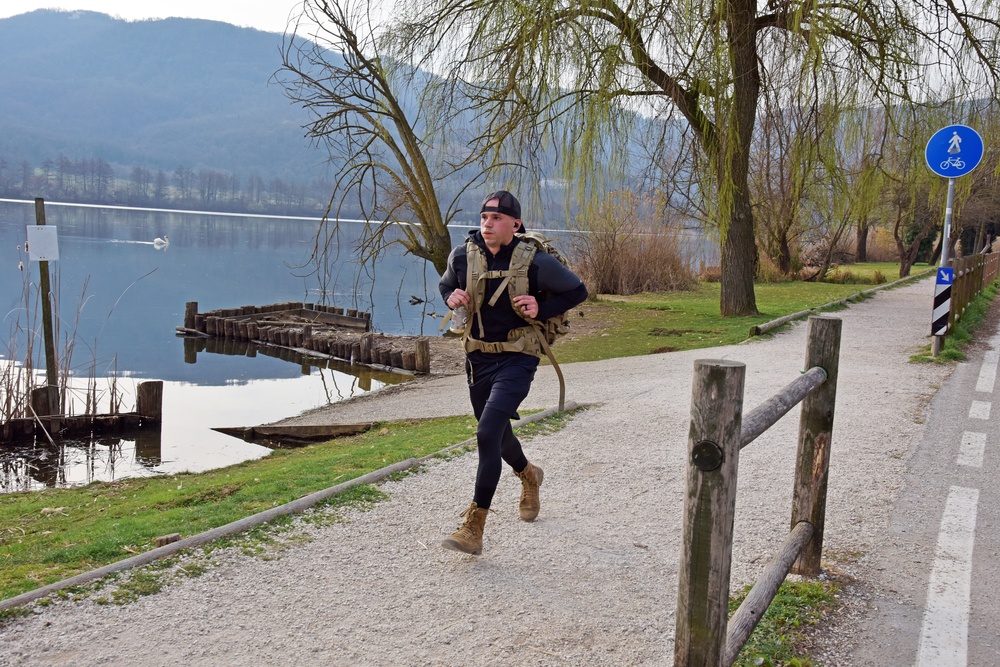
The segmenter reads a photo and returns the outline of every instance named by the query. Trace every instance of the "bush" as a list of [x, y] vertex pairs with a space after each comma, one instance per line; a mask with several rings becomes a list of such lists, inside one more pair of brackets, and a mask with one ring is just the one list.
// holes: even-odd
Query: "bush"
[[577, 227], [584, 232], [574, 239], [574, 269], [587, 285], [592, 294], [605, 294], [628, 295], [649, 292], [660, 292], [692, 289], [697, 284], [682, 250], [678, 226], [656, 218], [653, 213], [655, 207], [649, 198], [628, 192], [610, 194], [586, 214], [577, 219]]
[[721, 266], [714, 265], [712, 266], [707, 266], [703, 267], [698, 275], [698, 281], [717, 283], [721, 281]]
[[784, 274], [765, 253], [760, 253], [755, 278], [757, 282], [770, 284], [788, 282], [793, 281], [797, 279], [797, 271], [790, 274]]
[[877, 285], [886, 283], [886, 279], [883, 273], [876, 269], [871, 276], [867, 276], [853, 273], [851, 270], [838, 267], [828, 272], [823, 282], [837, 284], [859, 284], [863, 285], [872, 284]]
[[869, 234], [867, 242], [867, 254], [866, 261], [871, 262], [898, 262], [899, 256], [892, 233], [888, 230], [879, 228], [875, 228]]

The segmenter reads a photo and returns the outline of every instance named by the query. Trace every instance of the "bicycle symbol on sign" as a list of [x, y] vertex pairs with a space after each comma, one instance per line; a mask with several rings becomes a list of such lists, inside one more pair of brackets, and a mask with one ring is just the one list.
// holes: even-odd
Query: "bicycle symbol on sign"
[[947, 169], [950, 167], [953, 167], [958, 170], [962, 170], [966, 165], [964, 161], [960, 157], [954, 156], [955, 157], [950, 157], [941, 163], [940, 167], [942, 170]]

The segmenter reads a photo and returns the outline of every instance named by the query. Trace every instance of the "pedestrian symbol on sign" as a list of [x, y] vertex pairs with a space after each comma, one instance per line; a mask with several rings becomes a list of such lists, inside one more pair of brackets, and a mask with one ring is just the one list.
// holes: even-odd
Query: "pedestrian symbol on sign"
[[962, 140], [957, 131], [953, 131], [953, 135], [950, 140], [949, 143], [948, 153], [953, 154], [959, 153], [961, 150], [960, 143], [961, 145]]

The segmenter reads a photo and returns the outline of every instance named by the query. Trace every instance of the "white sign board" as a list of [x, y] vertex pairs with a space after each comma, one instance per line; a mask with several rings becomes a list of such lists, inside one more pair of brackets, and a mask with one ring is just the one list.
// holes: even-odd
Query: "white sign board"
[[30, 225], [26, 227], [27, 233], [27, 240], [26, 247], [31, 261], [55, 261], [59, 259], [58, 239], [56, 226], [40, 225]]

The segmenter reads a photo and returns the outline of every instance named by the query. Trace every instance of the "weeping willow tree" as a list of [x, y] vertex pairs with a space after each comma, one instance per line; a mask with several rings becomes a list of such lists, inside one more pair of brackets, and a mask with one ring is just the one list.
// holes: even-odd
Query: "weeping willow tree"
[[[360, 262], [368, 267], [390, 243], [400, 243], [408, 253], [432, 263], [439, 274], [444, 272], [452, 245], [447, 225], [456, 216], [460, 195], [478, 178], [474, 156], [465, 150], [460, 126], [441, 123], [434, 79], [382, 51], [371, 3], [366, 0], [305, 0], [295, 30], [286, 35], [282, 49], [283, 67], [277, 76], [289, 97], [311, 113], [312, 120], [305, 126], [309, 137], [326, 146], [336, 171], [333, 191], [312, 258], [318, 267], [332, 263], [340, 245], [335, 243], [341, 211], [349, 204], [371, 223], [365, 227], [360, 240]], [[451, 180], [451, 200], [446, 206], [442, 201], [442, 183]], [[454, 186], [456, 174], [461, 185]]]
[[[813, 85], [819, 73], [839, 88], [843, 102], [852, 106], [914, 104], [931, 101], [943, 75], [950, 77], [950, 90], [959, 95], [995, 90], [998, 77], [997, 0], [871, 0], [859, 3], [735, 0], [667, 0], [658, 2], [599, 0], [403, 0], [393, 32], [400, 55], [468, 88], [479, 123], [475, 147], [494, 151], [494, 163], [508, 159], [505, 152], [551, 140], [559, 143], [565, 176], [575, 180], [584, 194], [601, 179], [621, 172], [635, 146], [626, 139], [639, 125], [660, 127], [660, 141], [645, 140], [651, 161], [671, 163], [677, 151], [676, 135], [662, 129], [680, 121], [695, 138], [699, 151], [691, 156], [691, 169], [699, 175], [694, 196], [703, 198], [721, 240], [721, 313], [730, 317], [757, 313], [754, 289], [757, 248], [748, 177], [751, 151], [762, 91], [789, 77], [770, 77], [771, 72], [793, 73], [792, 85]], [[819, 89], [813, 102], [822, 104], [827, 91]]]
[[811, 104], [793, 103], [781, 91], [764, 89], [761, 99], [761, 113], [753, 143], [749, 181], [750, 195], [753, 202], [758, 246], [782, 275], [789, 276], [797, 267], [800, 247], [809, 234], [804, 207], [820, 185], [822, 180], [820, 141], [828, 129], [817, 122], [818, 110]]

